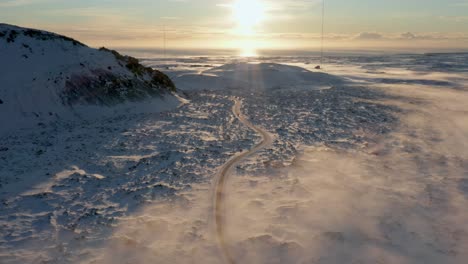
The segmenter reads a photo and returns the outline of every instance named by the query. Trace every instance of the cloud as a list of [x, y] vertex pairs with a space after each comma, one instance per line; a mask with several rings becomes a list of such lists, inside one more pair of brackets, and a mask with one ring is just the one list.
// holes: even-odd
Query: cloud
[[[356, 40], [371, 40], [394, 41], [408, 41], [415, 40], [413, 41], [420, 40], [465, 40], [468, 38], [468, 34], [464, 33], [448, 33], [434, 32], [430, 33], [418, 34], [410, 32], [398, 33], [390, 33], [384, 34], [386, 33], [372, 32], [363, 32], [354, 37], [350, 36], [347, 39]], [[345, 35], [341, 35], [342, 40], [346, 38]]]
[[354, 38], [358, 39], [365, 40], [375, 40], [382, 39], [385, 37], [382, 34], [378, 33], [366, 32], [363, 32]]
[[[297, 18], [298, 14], [310, 13], [310, 10], [316, 8], [321, 5], [322, 1], [320, 0], [287, 0], [283, 1], [271, 0], [262, 0], [263, 3], [266, 8], [270, 18], [274, 18], [275, 20], [282, 19], [286, 19]], [[228, 8], [232, 7], [232, 0], [230, 1], [226, 1], [216, 4], [216, 6], [224, 8]]]
[[167, 17], [160, 17], [160, 19], [165, 20], [178, 20], [182, 19], [179, 17], [171, 17], [165, 16]]
[[[437, 39], [436, 37], [428, 34], [424, 35], [415, 34], [410, 32], [405, 32], [407, 33], [402, 33], [399, 38], [399, 39], [406, 40], [426, 40]], [[448, 36], [442, 36], [438, 39], [448, 39]]]
[[460, 23], [461, 22], [468, 22], [468, 16], [440, 16], [439, 19], [447, 21], [456, 22]]
[[0, 7], [4, 8], [11, 7], [23, 6], [42, 3], [49, 2], [53, 1], [51, 0], [7, 0], [5, 1], [1, 1], [0, 3]]
[[418, 37], [414, 34], [410, 32], [405, 33], [401, 34], [401, 37], [404, 39], [414, 39]]

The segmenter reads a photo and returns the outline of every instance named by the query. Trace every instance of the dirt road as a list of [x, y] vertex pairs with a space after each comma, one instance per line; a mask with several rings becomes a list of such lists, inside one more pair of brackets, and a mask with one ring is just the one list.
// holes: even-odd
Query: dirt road
[[228, 243], [226, 243], [225, 230], [225, 199], [226, 195], [225, 190], [225, 186], [230, 173], [235, 166], [251, 155], [269, 146], [273, 143], [273, 137], [266, 131], [254, 125], [242, 115], [241, 110], [242, 102], [235, 98], [235, 103], [232, 110], [237, 119], [245, 125], [258, 133], [262, 137], [262, 141], [249, 150], [233, 157], [221, 167], [216, 177], [214, 201], [214, 213], [217, 237], [218, 239], [220, 248], [225, 258], [225, 261], [230, 264], [234, 264], [235, 262], [229, 249]]

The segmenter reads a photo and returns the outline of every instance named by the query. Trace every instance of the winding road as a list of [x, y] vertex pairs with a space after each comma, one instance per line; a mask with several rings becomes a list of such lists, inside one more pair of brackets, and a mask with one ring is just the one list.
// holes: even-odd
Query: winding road
[[234, 99], [234, 105], [232, 109], [233, 113], [239, 121], [251, 129], [257, 132], [262, 137], [262, 141], [249, 150], [234, 156], [222, 166], [216, 176], [216, 180], [214, 190], [215, 191], [214, 198], [214, 214], [216, 229], [216, 233], [221, 251], [225, 258], [225, 261], [230, 264], [235, 264], [235, 261], [226, 242], [225, 233], [225, 196], [226, 198], [225, 187], [226, 183], [232, 168], [251, 155], [269, 146], [273, 143], [273, 137], [266, 131], [254, 125], [242, 115], [241, 110], [242, 102], [237, 99]]

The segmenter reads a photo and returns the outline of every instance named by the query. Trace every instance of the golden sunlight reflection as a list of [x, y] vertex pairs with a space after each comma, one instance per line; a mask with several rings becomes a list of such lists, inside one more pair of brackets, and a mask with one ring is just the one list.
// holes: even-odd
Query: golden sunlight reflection
[[254, 41], [248, 40], [244, 40], [243, 42], [239, 43], [240, 50], [240, 54], [238, 54], [242, 57], [254, 57], [258, 56], [256, 43]]
[[240, 55], [242, 57], [254, 57], [258, 56], [257, 52], [254, 48], [248, 47], [244, 47], [246, 48], [242, 48]]

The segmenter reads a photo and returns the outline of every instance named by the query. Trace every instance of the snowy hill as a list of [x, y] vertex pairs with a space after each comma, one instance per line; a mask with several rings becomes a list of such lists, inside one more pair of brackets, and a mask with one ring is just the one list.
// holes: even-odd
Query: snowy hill
[[174, 79], [178, 87], [185, 90], [212, 89], [223, 89], [227, 88], [234, 89], [244, 89], [262, 91], [260, 90], [279, 89], [311, 89], [315, 90], [326, 89], [343, 83], [343, 79], [332, 75], [320, 72], [313, 72], [303, 68], [295, 66], [273, 63], [257, 63], [239, 62], [227, 64], [204, 71], [199, 74], [195, 74], [191, 73], [182, 75]]
[[[52, 33], [38, 30], [23, 28], [0, 23], [0, 120], [2, 124], [2, 130], [26, 126], [40, 122], [45, 122], [75, 116], [90, 116], [84, 113], [106, 112], [130, 105], [141, 107], [140, 102], [144, 100], [150, 104], [150, 108], [158, 110], [177, 105], [179, 101], [170, 93], [175, 92], [175, 87], [171, 80], [163, 73], [143, 66], [135, 59], [104, 48], [99, 50], [91, 48], [73, 39]], [[159, 99], [149, 101], [155, 97]], [[89, 112], [90, 107], [95, 110]], [[96, 107], [100, 108], [97, 112]]]

